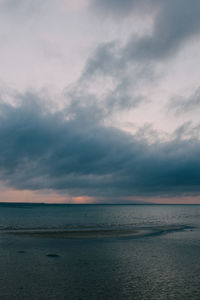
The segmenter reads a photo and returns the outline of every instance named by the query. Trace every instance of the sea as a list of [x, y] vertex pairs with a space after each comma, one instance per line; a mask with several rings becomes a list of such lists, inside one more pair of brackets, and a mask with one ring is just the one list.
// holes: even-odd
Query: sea
[[90, 299], [114, 299], [145, 299], [149, 300], [166, 299], [195, 300], [200, 299], [200, 205], [92, 205], [32, 204], [0, 203], [0, 299], [67, 299], [71, 300]]

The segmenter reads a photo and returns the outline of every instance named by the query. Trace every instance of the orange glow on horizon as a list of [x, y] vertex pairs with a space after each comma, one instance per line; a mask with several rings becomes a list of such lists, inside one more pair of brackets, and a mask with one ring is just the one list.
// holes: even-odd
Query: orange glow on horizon
[[113, 201], [113, 197], [110, 202], [108, 197], [106, 200], [106, 197], [97, 198], [89, 196], [72, 196], [60, 194], [50, 190], [42, 191], [16, 190], [8, 188], [9, 189], [4, 188], [0, 189], [0, 202], [16, 202], [39, 203], [53, 203], [84, 204], [108, 203], [134, 203], [135, 201], [144, 203], [163, 204], [200, 204], [200, 196], [195, 196], [191, 197], [187, 196], [177, 197], [144, 197], [146, 198], [138, 197], [123, 197], [122, 201], [118, 198], [116, 198], [116, 201]]
[[9, 189], [3, 188], [3, 190], [0, 190], [0, 202], [9, 202], [36, 203], [59, 203], [80, 204], [91, 204], [96, 202], [95, 197], [83, 196], [72, 197], [67, 195], [63, 195], [52, 191], [41, 191], [19, 190]]
[[96, 202], [96, 201], [94, 197], [84, 196], [79, 196], [77, 197], [72, 197], [72, 203], [75, 204], [91, 204]]

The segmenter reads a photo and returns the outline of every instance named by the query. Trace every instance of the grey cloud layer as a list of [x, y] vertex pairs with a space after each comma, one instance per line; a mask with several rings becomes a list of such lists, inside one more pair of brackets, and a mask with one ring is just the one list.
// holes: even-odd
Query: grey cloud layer
[[[151, 64], [134, 62], [130, 57], [126, 56], [124, 49], [119, 42], [110, 42], [106, 43], [100, 44], [89, 58], [86, 63], [80, 79], [77, 83], [77, 87], [74, 91], [76, 94], [76, 90], [81, 90], [81, 94], [87, 94], [88, 92], [87, 84], [93, 83], [102, 78], [106, 81], [110, 79], [114, 82], [114, 86], [109, 91], [105, 91], [100, 100], [101, 104], [103, 104], [103, 108], [107, 114], [117, 110], [122, 110], [136, 107], [146, 100], [143, 94], [144, 90], [140, 88], [150, 83], [157, 78], [157, 74]], [[87, 97], [89, 99], [88, 94]]]
[[[91, 0], [92, 6], [102, 11], [106, 14], [112, 14], [118, 17], [120, 13], [123, 17], [131, 13], [135, 13], [142, 18], [144, 13], [148, 12], [153, 18], [153, 25], [151, 34], [145, 34], [139, 37], [134, 34], [128, 38], [128, 41], [124, 44], [119, 41], [114, 41], [100, 44], [89, 58], [84, 69], [80, 80], [78, 84], [94, 81], [98, 78], [102, 77], [107, 78], [112, 78], [116, 83], [115, 87], [105, 97], [104, 105], [112, 111], [116, 109], [128, 109], [132, 107], [136, 107], [145, 100], [143, 93], [144, 89], [156, 79], [158, 82], [162, 75], [157, 71], [157, 63], [162, 63], [165, 67], [166, 60], [176, 55], [180, 49], [187, 44], [190, 39], [200, 33], [200, 2], [197, 0], [190, 1], [184, 0], [170, 0], [166, 1], [162, 0], [127, 0], [123, 1], [121, 0], [113, 1]], [[134, 15], [133, 17], [133, 27], [134, 25]], [[138, 89], [138, 85], [142, 87]]]
[[6, 15], [8, 17], [12, 17], [12, 19], [17, 19], [21, 21], [29, 19], [32, 17], [37, 15], [47, 2], [46, 0], [42, 1], [42, 2], [38, 0], [17, 0], [19, 1], [11, 0], [1, 0], [0, 3], [0, 10], [1, 8], [0, 14], [4, 16]]
[[[53, 112], [42, 104], [43, 100], [36, 94], [18, 95], [18, 105], [0, 104], [0, 180], [9, 186], [18, 189], [42, 190], [49, 189], [72, 195], [84, 195], [109, 197], [138, 196], [164, 196], [199, 195], [200, 191], [200, 163], [199, 159], [200, 143], [198, 138], [199, 126], [192, 130], [190, 124], [185, 124], [177, 129], [171, 141], [163, 142], [158, 139], [151, 145], [139, 132], [134, 136], [112, 127], [104, 126], [102, 122], [114, 112], [135, 107], [146, 100], [142, 90], [148, 90], [148, 86], [157, 76], [156, 67], [159, 62], [166, 64], [166, 59], [173, 57], [191, 38], [200, 33], [200, 0], [175, 0], [90, 0], [97, 9], [122, 18], [133, 12], [145, 20], [145, 16], [147, 12], [154, 18], [152, 32], [147, 35], [139, 36], [131, 35], [124, 44], [119, 41], [114, 41], [100, 44], [89, 58], [79, 79], [70, 90], [66, 91], [67, 101], [67, 107], [61, 111]], [[176, 100], [174, 108], [185, 110], [195, 108], [199, 105], [199, 90], [189, 99]], [[13, 7], [13, 15], [22, 16], [26, 17], [33, 1], [20, 0], [18, 4]], [[108, 91], [98, 83], [101, 79], [113, 83]], [[4, 9], [8, 9], [14, 0], [3, 1]], [[97, 81], [97, 85], [97, 91], [90, 91], [90, 85], [94, 86]], [[97, 93], [103, 91], [99, 97]]]
[[169, 108], [174, 110], [179, 114], [183, 113], [187, 113], [195, 110], [196, 111], [200, 109], [200, 88], [198, 88], [188, 97], [183, 97], [185, 96], [179, 97], [173, 97], [173, 98], [168, 106]]
[[141, 10], [139, 11], [145, 10], [146, 7], [148, 9], [154, 7], [155, 5], [159, 5], [160, 1], [161, 3], [164, 1], [160, 0], [109, 0], [111, 1], [103, 0], [92, 0], [92, 6], [93, 6], [99, 10], [111, 14], [117, 14], [117, 16], [121, 15], [124, 16], [131, 13], [136, 10], [136, 11]]
[[190, 1], [184, 0], [167, 0], [169, 1], [159, 0], [152, 1], [150, 0], [142, 0], [108, 1], [94, 0], [93, 2], [96, 7], [102, 9], [106, 13], [109, 11], [125, 14], [123, 13], [128, 13], [136, 11], [137, 13], [137, 8], [142, 8], [139, 13], [142, 18], [142, 12], [147, 10], [144, 8], [150, 8], [153, 13], [156, 9], [156, 13], [154, 19], [152, 34], [143, 37], [138, 39], [134, 36], [130, 39], [125, 48], [126, 54], [134, 59], [151, 59], [158, 60], [170, 55], [174, 54], [187, 39], [195, 35], [200, 33], [200, 20], [199, 16], [200, 12], [200, 2], [197, 0]]
[[157, 142], [150, 146], [146, 140], [139, 140], [133, 136], [111, 127], [106, 127], [93, 120], [84, 122], [84, 117], [79, 114], [70, 119], [70, 114], [58, 112], [52, 113], [40, 105], [40, 101], [33, 100], [34, 95], [26, 95], [19, 106], [0, 105], [0, 179], [9, 186], [18, 189], [27, 189], [34, 190], [51, 189], [72, 195], [108, 196], [143, 196], [162, 195], [167, 196], [188, 194], [186, 195], [198, 194], [200, 190], [200, 163], [199, 158], [200, 142], [193, 137], [186, 141], [177, 138], [169, 142]]

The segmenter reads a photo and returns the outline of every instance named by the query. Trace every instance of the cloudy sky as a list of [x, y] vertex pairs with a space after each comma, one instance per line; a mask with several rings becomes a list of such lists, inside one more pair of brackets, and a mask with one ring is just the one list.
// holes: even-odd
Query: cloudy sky
[[0, 201], [12, 201], [88, 203], [127, 203], [136, 201], [166, 203], [200, 203], [200, 67], [200, 0], [42, 0], [0, 0]]

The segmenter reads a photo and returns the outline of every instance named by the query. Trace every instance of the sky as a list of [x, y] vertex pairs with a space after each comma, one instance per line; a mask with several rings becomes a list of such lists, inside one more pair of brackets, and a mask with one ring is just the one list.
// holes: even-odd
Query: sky
[[42, 0], [0, 0], [0, 192], [0, 201], [21, 202], [78, 203], [200, 203], [200, 123], [199, 119], [200, 107], [200, 0]]

